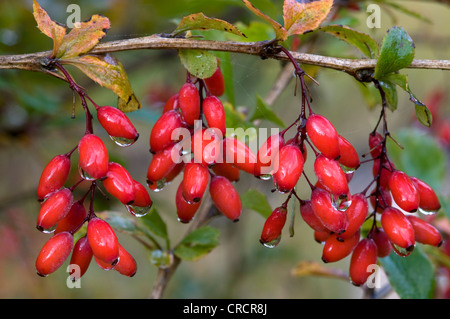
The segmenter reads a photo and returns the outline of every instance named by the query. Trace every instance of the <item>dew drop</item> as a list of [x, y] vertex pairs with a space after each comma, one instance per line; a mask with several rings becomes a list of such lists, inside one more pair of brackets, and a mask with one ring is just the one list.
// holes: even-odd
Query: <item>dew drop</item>
[[399, 246], [393, 243], [391, 243], [393, 250], [398, 256], [402, 257], [406, 257], [410, 255], [414, 249], [414, 246], [411, 246], [411, 247], [407, 249]]
[[39, 229], [42, 233], [49, 234], [55, 232], [55, 231], [57, 227], [57, 225], [55, 225], [47, 229], [43, 229], [39, 228]]
[[424, 215], [432, 215], [436, 214], [437, 211], [427, 210], [425, 210], [419, 207], [418, 210], [418, 212]]
[[279, 244], [281, 240], [281, 236], [280, 236], [275, 239], [271, 241], [267, 242], [262, 242], [261, 240], [261, 244], [266, 247], [269, 248], [274, 248]]
[[111, 136], [110, 137], [118, 146], [123, 147], [127, 147], [135, 143], [136, 139], [129, 139], [121, 137], [117, 137]]
[[269, 180], [273, 177], [272, 176], [271, 174], [266, 174], [258, 176], [259, 179], [264, 180]]
[[340, 166], [344, 173], [348, 174], [352, 173], [356, 171], [356, 168], [353, 168], [345, 166], [341, 164], [340, 165]]
[[146, 215], [150, 210], [152, 206], [152, 205], [144, 207], [137, 206], [131, 205], [126, 205], [126, 207], [129, 213], [130, 213], [136, 217], [142, 217]]
[[94, 178], [87, 173], [81, 168], [79, 166], [79, 173], [81, 177], [85, 180], [92, 181], [96, 179]]
[[148, 181], [147, 184], [150, 189], [154, 192], [159, 192], [163, 190], [163, 189], [167, 184], [165, 178], [164, 178], [156, 182], [154, 182]]

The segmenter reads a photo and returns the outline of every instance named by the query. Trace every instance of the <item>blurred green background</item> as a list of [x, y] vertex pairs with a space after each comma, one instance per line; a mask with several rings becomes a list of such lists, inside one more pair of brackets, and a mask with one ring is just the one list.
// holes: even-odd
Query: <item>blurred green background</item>
[[[67, 152], [75, 146], [84, 132], [84, 118], [78, 98], [75, 105], [76, 118], [72, 119], [72, 92], [64, 82], [44, 75], [22, 71], [0, 70], [0, 298], [148, 298], [158, 269], [148, 261], [148, 251], [128, 235], [119, 233], [120, 241], [138, 261], [138, 273], [131, 279], [114, 272], [103, 271], [93, 263], [81, 282], [81, 289], [67, 289], [65, 267], [46, 278], [36, 276], [34, 264], [40, 249], [49, 237], [34, 229], [39, 207], [36, 197], [36, 188], [43, 168], [53, 156]], [[291, 239], [286, 229], [280, 245], [274, 249], [265, 248], [258, 242], [264, 219], [254, 211], [245, 211], [239, 223], [233, 224], [223, 218], [216, 219], [210, 224], [220, 230], [220, 245], [205, 257], [195, 262], [183, 262], [167, 288], [164, 298], [361, 298], [364, 291], [343, 280], [319, 277], [293, 277], [291, 271], [299, 262], [305, 260], [320, 261], [322, 246], [314, 241], [312, 232], [300, 218], [296, 206], [295, 217], [295, 234]], [[126, 68], [132, 86], [143, 105], [143, 109], [130, 115], [140, 134], [139, 140], [129, 148], [117, 148], [95, 122], [95, 131], [107, 144], [111, 157], [125, 164], [134, 178], [143, 183], [150, 158], [148, 140], [153, 123], [159, 116], [163, 104], [184, 82], [185, 72], [175, 52], [159, 50], [115, 53]], [[81, 20], [99, 12], [111, 20], [111, 29], [103, 41], [131, 38], [172, 31], [179, 19], [191, 13], [202, 12], [207, 16], [221, 18], [235, 24], [261, 20], [244, 8], [239, 0], [174, 0], [168, 1], [146, 0], [110, 0], [86, 1], [75, 2], [81, 7]], [[361, 11], [343, 11], [337, 19], [371, 35], [380, 43], [387, 30], [394, 25], [402, 25], [416, 43], [416, 58], [437, 59], [450, 59], [450, 6], [428, 1], [397, 1], [405, 7], [419, 13], [428, 20], [420, 19], [391, 8], [381, 12], [381, 29], [369, 29], [366, 25], [365, 1]], [[379, 115], [378, 110], [369, 109], [355, 80], [344, 73], [331, 70], [319, 70], [315, 77], [321, 86], [310, 85], [313, 98], [313, 108], [330, 119], [342, 135], [352, 142], [361, 154], [367, 152], [367, 138]], [[0, 6], [0, 54], [21, 54], [51, 49], [51, 40], [39, 31], [33, 18], [31, 0], [1, 1]], [[279, 61], [263, 60], [256, 57], [236, 54], [230, 56], [236, 105], [253, 111], [257, 95], [266, 97], [283, 65]], [[414, 94], [425, 102], [435, 91], [445, 92], [439, 115], [440, 119], [449, 118], [450, 72], [431, 70], [405, 70]], [[177, 222], [173, 204], [178, 178], [161, 192], [151, 194], [154, 203], [167, 225], [173, 244], [181, 239], [187, 226]], [[404, 92], [399, 91], [398, 111], [388, 114], [390, 129], [394, 136], [402, 129], [418, 127], [413, 111], [414, 107]], [[273, 105], [273, 109], [287, 125], [297, 117], [300, 101], [294, 94], [294, 81], [289, 85]], [[315, 53], [343, 57], [360, 57], [357, 51], [344, 43], [324, 34], [315, 41]], [[99, 105], [116, 105], [115, 95], [71, 69], [79, 82]], [[273, 208], [284, 200], [284, 196], [270, 193], [270, 182], [262, 182], [244, 174], [236, 187], [240, 192], [254, 187], [267, 194]], [[74, 1], [40, 0], [40, 4], [54, 20], [64, 23], [68, 15], [65, 8]], [[273, 18], [282, 21], [282, 1], [254, 0], [255, 5]], [[362, 165], [351, 184], [352, 190], [362, 190], [370, 179], [370, 167]], [[108, 209], [127, 212], [118, 202], [99, 199], [97, 210]], [[438, 189], [448, 197], [449, 177], [444, 174]], [[348, 258], [327, 267], [348, 271]], [[299, 186], [299, 194], [309, 194], [305, 180]], [[425, 130], [425, 134], [435, 139], [435, 130]], [[264, 32], [271, 38], [271, 30], [263, 27]], [[273, 123], [263, 122], [262, 127], [272, 127]], [[307, 162], [306, 169], [311, 172], [311, 162]], [[74, 168], [72, 182], [77, 180]]]

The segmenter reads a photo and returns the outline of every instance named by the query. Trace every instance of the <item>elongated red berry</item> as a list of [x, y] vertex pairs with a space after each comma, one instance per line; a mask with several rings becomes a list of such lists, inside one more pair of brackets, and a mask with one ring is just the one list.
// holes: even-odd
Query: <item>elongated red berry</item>
[[79, 228], [87, 216], [87, 212], [84, 205], [82, 200], [79, 201], [74, 201], [70, 209], [65, 218], [61, 219], [57, 224], [56, 231], [55, 229], [55, 234], [65, 231], [71, 232]]
[[121, 274], [125, 276], [132, 277], [136, 274], [137, 268], [137, 264], [133, 256], [120, 244], [119, 245], [119, 260], [117, 264], [115, 265], [113, 269]]
[[344, 239], [351, 237], [355, 233], [360, 229], [364, 222], [368, 214], [368, 203], [365, 195], [361, 193], [358, 193], [351, 196], [351, 203], [349, 207], [345, 211], [348, 217], [348, 226], [346, 230], [343, 234], [339, 235], [339, 238]]
[[349, 194], [349, 189], [347, 179], [345, 174], [337, 161], [322, 155], [318, 155], [314, 163], [314, 171], [320, 183], [326, 190], [332, 194], [337, 197], [345, 197]]
[[325, 242], [322, 253], [322, 259], [324, 263], [335, 262], [341, 260], [351, 254], [353, 250], [359, 242], [360, 238], [360, 232], [358, 231], [350, 237], [344, 240], [339, 239], [337, 234], [331, 234], [329, 238]]
[[383, 144], [382, 145], [383, 140], [383, 136], [379, 133], [377, 132], [372, 133], [369, 135], [369, 139], [368, 143], [369, 145], [370, 151], [372, 158], [376, 158], [380, 156], [382, 152]]
[[114, 265], [117, 264], [119, 256], [119, 244], [118, 239], [114, 231], [108, 223], [102, 219], [95, 217], [88, 222], [87, 231], [87, 236], [90, 246], [95, 257], [110, 265]]
[[348, 140], [343, 137], [339, 135], [339, 142], [340, 152], [339, 163], [347, 169], [345, 170], [352, 170], [357, 169], [360, 165], [359, 155], [354, 147]]
[[399, 170], [395, 170], [392, 174], [389, 180], [389, 187], [391, 191], [392, 197], [395, 202], [399, 207], [407, 212], [414, 212], [418, 209], [420, 201], [419, 193], [414, 184], [407, 174]]
[[176, 144], [169, 147], [153, 155], [147, 171], [147, 180], [149, 184], [155, 183], [161, 180], [167, 176], [178, 164], [173, 160], [173, 153], [178, 154], [180, 153], [178, 148]]
[[138, 139], [139, 135], [135, 127], [130, 120], [126, 114], [120, 110], [114, 107], [108, 106], [102, 106], [97, 109], [97, 117], [100, 124], [114, 141], [119, 145], [128, 146], [134, 143]]
[[218, 161], [221, 162], [222, 156], [222, 141], [221, 134], [217, 128], [205, 128], [207, 129], [195, 130], [191, 138], [191, 149], [195, 162], [207, 166], [212, 165]]
[[193, 219], [201, 204], [201, 201], [190, 203], [187, 202], [184, 198], [182, 192], [182, 184], [180, 183], [176, 193], [175, 201], [177, 212], [177, 216], [179, 221], [183, 223], [188, 223]]
[[224, 107], [221, 101], [217, 96], [213, 95], [209, 95], [203, 100], [202, 107], [203, 113], [205, 117], [207, 124], [209, 128], [217, 128], [222, 134], [222, 138], [226, 133], [226, 116]]
[[310, 200], [306, 200], [308, 201], [303, 201], [300, 205], [300, 213], [303, 219], [313, 230], [321, 232], [330, 232], [322, 223], [319, 219], [315, 214]]
[[280, 149], [284, 146], [285, 142], [283, 136], [280, 134], [274, 134], [269, 137], [261, 146], [258, 151], [256, 155], [257, 157], [257, 161], [255, 165], [255, 169], [254, 176], [260, 177], [273, 174], [278, 168], [279, 160], [279, 153]]
[[51, 193], [63, 187], [67, 180], [70, 172], [71, 165], [69, 156], [65, 155], [57, 155], [47, 164], [42, 173], [39, 182], [37, 192], [39, 200], [42, 200]]
[[240, 178], [240, 170], [232, 165], [227, 163], [217, 163], [212, 166], [212, 170], [216, 175], [223, 176], [230, 180], [231, 182], [235, 182], [239, 180]]
[[150, 134], [150, 152], [155, 153], [160, 152], [178, 141], [179, 136], [172, 136], [175, 130], [182, 127], [182, 123], [180, 115], [177, 111], [171, 110], [161, 115], [161, 116], [155, 123]]
[[318, 150], [321, 153], [325, 156], [332, 159], [337, 159], [340, 154], [339, 141], [339, 136], [335, 128], [331, 122], [325, 117], [318, 114], [314, 114], [309, 116], [306, 122], [306, 129], [308, 136], [313, 144]]
[[233, 137], [228, 137], [223, 140], [223, 159], [225, 163], [231, 164], [236, 167], [248, 173], [253, 175], [256, 161], [256, 156], [248, 146], [244, 143]]
[[209, 190], [211, 198], [214, 204], [219, 211], [229, 219], [233, 221], [238, 221], [242, 211], [242, 203], [240, 198], [232, 183], [226, 178], [221, 176], [214, 176], [211, 180]]
[[72, 281], [76, 281], [84, 275], [89, 267], [91, 261], [93, 256], [93, 253], [88, 241], [87, 237], [86, 235], [78, 239], [73, 249], [72, 255], [70, 261], [70, 265], [79, 267], [78, 270], [74, 268], [72, 273], [70, 275]]
[[99, 179], [105, 177], [108, 171], [109, 157], [107, 149], [102, 140], [97, 136], [93, 134], [86, 134], [79, 142], [78, 147], [79, 157], [78, 164], [81, 176], [85, 179], [92, 180]]
[[349, 223], [347, 214], [343, 211], [337, 210], [333, 205], [332, 201], [331, 194], [325, 190], [320, 188], [315, 188], [311, 195], [311, 204], [314, 212], [323, 225], [329, 230], [338, 234], [342, 234], [347, 228]]
[[47, 276], [55, 271], [62, 266], [70, 254], [72, 250], [73, 246], [73, 236], [68, 232], [62, 232], [53, 236], [45, 243], [40, 252], [38, 256], [35, 264], [38, 275], [43, 276]]
[[414, 229], [415, 235], [415, 240], [420, 243], [433, 246], [437, 246], [437, 247], [441, 245], [443, 240], [441, 235], [438, 229], [426, 221], [416, 216], [411, 215], [407, 217]]
[[[395, 165], [390, 161], [385, 159], [379, 160], [381, 159], [375, 159], [373, 162], [372, 173], [373, 171], [373, 176], [379, 180], [379, 185], [384, 188], [388, 190], [389, 190], [389, 180], [391, 176], [393, 171], [395, 170]], [[380, 162], [381, 164], [382, 162], [381, 167], [380, 166]]]
[[165, 113], [172, 110], [176, 110], [178, 107], [178, 93], [174, 94], [166, 101], [166, 102], [163, 108], [163, 113]]
[[183, 177], [182, 184], [182, 194], [184, 199], [189, 203], [194, 203], [199, 202], [202, 198], [208, 186], [209, 178], [209, 172], [207, 168], [200, 164], [191, 162], [186, 164]]
[[112, 161], [109, 165], [109, 169], [105, 179], [102, 181], [103, 185], [108, 192], [122, 203], [126, 205], [130, 205], [134, 202], [136, 197], [136, 193], [133, 179], [125, 168], [121, 165]]
[[392, 250], [392, 246], [388, 237], [386, 234], [382, 229], [377, 227], [371, 233], [371, 238], [373, 239], [377, 246], [377, 256], [381, 258], [388, 256], [391, 252]]
[[43, 232], [50, 232], [54, 231], [58, 222], [67, 216], [72, 206], [73, 202], [73, 194], [71, 190], [67, 188], [64, 188], [52, 193], [41, 205], [39, 213], [37, 220], [37, 229]]
[[391, 242], [396, 245], [407, 250], [407, 251], [411, 251], [414, 249], [415, 239], [415, 234], [414, 229], [412, 225], [406, 216], [399, 210], [393, 207], [387, 207], [382, 213], [380, 221], [383, 229]]
[[287, 216], [287, 212], [286, 208], [282, 207], [277, 207], [269, 216], [266, 220], [264, 224], [262, 232], [260, 238], [260, 243], [268, 247], [275, 247], [280, 241], [282, 233], [282, 230], [286, 222]]
[[423, 181], [415, 177], [411, 177], [412, 182], [419, 193], [419, 208], [424, 212], [432, 213], [438, 211], [441, 207], [440, 201], [432, 187]]
[[178, 100], [178, 104], [181, 111], [182, 116], [185, 122], [190, 126], [194, 126], [194, 121], [199, 120], [200, 114], [200, 98], [199, 93], [197, 87], [193, 83], [187, 82], [180, 89], [178, 93], [179, 95]]
[[354, 249], [351, 257], [349, 271], [350, 278], [352, 283], [356, 286], [360, 286], [364, 284], [375, 269], [373, 266], [377, 264], [377, 246], [373, 240], [369, 238], [363, 238], [357, 245]]
[[131, 205], [127, 205], [127, 210], [133, 215], [137, 217], [141, 217], [147, 214], [152, 206], [153, 203], [151, 198], [146, 188], [140, 183], [135, 180], [134, 181], [135, 199], [133, 203]]
[[222, 96], [224, 94], [225, 90], [225, 83], [223, 74], [219, 65], [216, 70], [212, 76], [208, 78], [204, 79], [204, 81], [209, 91], [209, 93], [218, 97]]
[[295, 145], [291, 144], [287, 144], [280, 149], [278, 156], [279, 163], [275, 172], [274, 170], [273, 177], [275, 185], [280, 192], [288, 192], [292, 190], [296, 185], [303, 171], [304, 161], [302, 153], [299, 147]]

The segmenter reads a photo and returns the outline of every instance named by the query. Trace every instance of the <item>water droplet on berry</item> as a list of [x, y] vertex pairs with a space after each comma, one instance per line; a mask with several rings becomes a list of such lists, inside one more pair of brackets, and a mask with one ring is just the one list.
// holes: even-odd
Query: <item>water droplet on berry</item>
[[160, 250], [153, 250], [151, 253], [149, 258], [152, 264], [153, 264], [159, 268], [164, 269], [168, 268], [173, 262], [173, 255], [166, 251]]
[[111, 136], [110, 137], [118, 146], [123, 147], [127, 147], [135, 143], [136, 139], [130, 139], [121, 137], [117, 137]]
[[79, 173], [81, 177], [85, 180], [92, 181], [96, 179], [94, 178], [87, 173], [81, 168], [79, 166]]
[[162, 179], [156, 182], [150, 182], [148, 183], [148, 187], [154, 192], [159, 192], [163, 190], [163, 188], [169, 183], [167, 183], [165, 178]]
[[437, 211], [427, 210], [425, 210], [419, 207], [418, 210], [418, 212], [424, 215], [432, 215], [436, 214]]
[[258, 176], [259, 179], [264, 180], [269, 180], [273, 177], [272, 176], [271, 174], [264, 174], [266, 175], [262, 175]]
[[414, 246], [412, 246], [408, 248], [404, 248], [397, 245], [393, 243], [391, 243], [392, 246], [395, 253], [401, 257], [406, 257], [410, 255], [414, 249]]
[[142, 217], [146, 215], [150, 210], [152, 206], [150, 205], [151, 206], [142, 207], [130, 205], [126, 205], [126, 207], [129, 213], [130, 213], [136, 217]]
[[345, 166], [341, 164], [340, 165], [340, 166], [344, 173], [348, 174], [352, 173], [356, 171], [356, 168], [353, 168]]
[[261, 242], [263, 245], [264, 246], [268, 248], [273, 248], [277, 246], [280, 242], [281, 240], [281, 236], [280, 236], [275, 239], [271, 241], [267, 242]]
[[47, 229], [39, 229], [41, 232], [47, 234], [54, 233], [56, 229], [57, 225], [55, 225]]

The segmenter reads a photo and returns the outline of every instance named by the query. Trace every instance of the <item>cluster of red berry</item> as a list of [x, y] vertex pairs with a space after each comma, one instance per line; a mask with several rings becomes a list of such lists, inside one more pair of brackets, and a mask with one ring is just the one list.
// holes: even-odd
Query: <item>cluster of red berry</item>
[[[159, 191], [183, 171], [183, 178], [178, 187], [175, 200], [178, 218], [179, 222], [188, 223], [193, 219], [201, 204], [203, 196], [208, 189], [212, 200], [218, 210], [225, 216], [234, 221], [239, 219], [242, 208], [241, 200], [232, 183], [238, 180], [240, 176], [240, 168], [249, 171], [248, 166], [249, 161], [240, 161], [237, 156], [243, 153], [251, 154], [245, 144], [240, 142], [233, 137], [226, 137], [226, 115], [224, 107], [219, 98], [225, 91], [224, 78], [219, 66], [211, 77], [204, 79], [195, 79], [189, 73], [186, 81], [175, 95], [171, 97], [165, 105], [162, 114], [153, 127], [150, 136], [150, 151], [153, 155], [147, 171], [147, 182], [150, 189]], [[225, 158], [224, 154], [231, 154], [232, 158]]]
[[[358, 153], [350, 142], [338, 134], [331, 122], [323, 116], [311, 112], [307, 118], [302, 114], [297, 122], [298, 130], [294, 138], [284, 143], [284, 131], [266, 144], [276, 143], [279, 148], [277, 169], [272, 174], [276, 188], [282, 192], [290, 192], [286, 202], [275, 209], [265, 222], [259, 241], [266, 246], [273, 247], [280, 242], [282, 230], [286, 222], [287, 204], [293, 194], [300, 201], [300, 214], [308, 226], [313, 229], [316, 241], [323, 244], [322, 260], [326, 263], [340, 261], [351, 254], [349, 274], [352, 283], [358, 286], [364, 284], [374, 269], [369, 267], [377, 264], [377, 257], [386, 257], [393, 249], [398, 255], [406, 256], [412, 252], [415, 242], [437, 246], [442, 243], [441, 233], [432, 224], [419, 217], [412, 214], [418, 211], [424, 214], [432, 214], [440, 209], [439, 199], [429, 185], [417, 178], [409, 176], [396, 168], [386, 155], [386, 139], [388, 134], [384, 135], [374, 132], [369, 136], [369, 145], [373, 163], [373, 180], [365, 190], [359, 193], [351, 194], [348, 185], [352, 178], [354, 172], [361, 164]], [[317, 182], [313, 185], [305, 175], [311, 189], [311, 197], [307, 200], [299, 199], [294, 189], [302, 173], [307, 153], [304, 143], [308, 143], [315, 153], [314, 170]], [[372, 225], [369, 230], [363, 228], [363, 224], [373, 217]], [[366, 193], [375, 182], [376, 185], [368, 197]], [[369, 213], [369, 199], [374, 211]]]
[[[111, 226], [104, 220], [95, 215], [93, 207], [94, 196], [98, 183], [102, 184], [108, 193], [116, 198], [125, 205], [130, 213], [136, 216], [142, 216], [151, 208], [152, 201], [145, 187], [131, 177], [127, 170], [121, 164], [110, 161], [108, 151], [104, 143], [97, 135], [93, 134], [90, 112], [85, 108], [87, 117], [86, 132], [74, 149], [66, 154], [55, 156], [46, 166], [41, 175], [37, 192], [41, 205], [37, 221], [37, 229], [45, 233], [53, 233], [52, 237], [45, 243], [38, 256], [36, 262], [37, 273], [42, 276], [46, 276], [59, 269], [72, 252], [70, 263], [72, 267], [78, 265], [78, 269], [73, 269], [71, 277], [74, 282], [85, 273], [93, 257], [99, 266], [104, 269], [113, 269], [124, 275], [133, 276], [136, 271], [136, 264], [134, 258], [123, 248]], [[130, 146], [136, 141], [139, 135], [134, 126], [126, 115], [116, 108], [108, 106], [98, 106], [94, 104], [96, 108], [98, 121], [115, 143], [121, 146]], [[79, 157], [77, 165], [81, 179], [76, 184], [69, 188], [65, 186], [71, 170], [71, 158], [74, 150], [78, 150]], [[81, 198], [75, 201], [73, 191], [79, 184], [86, 181], [91, 182], [90, 190]], [[87, 224], [86, 233], [74, 243], [74, 234], [79, 231], [86, 222]], [[87, 195], [91, 195], [89, 210], [85, 207], [84, 202]]]

